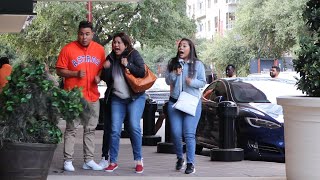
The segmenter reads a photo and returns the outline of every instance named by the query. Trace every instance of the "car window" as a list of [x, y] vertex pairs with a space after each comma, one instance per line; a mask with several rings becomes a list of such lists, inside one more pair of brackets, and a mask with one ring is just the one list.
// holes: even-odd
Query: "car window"
[[216, 85], [216, 82], [214, 82], [209, 85], [207, 87], [203, 92], [203, 98], [206, 100], [210, 100], [210, 98]]
[[226, 88], [223, 82], [219, 81], [211, 83], [203, 93], [203, 98], [209, 100], [213, 101], [219, 96], [223, 96], [223, 99], [226, 99], [227, 97]]
[[258, 103], [270, 103], [270, 102], [267, 98], [267, 97], [261, 90], [256, 88], [256, 87], [249, 83], [241, 82], [232, 82], [231, 85], [231, 89], [233, 93], [235, 101], [243, 103], [247, 103], [251, 102]]
[[257, 89], [261, 90], [267, 97], [270, 102], [276, 104], [277, 104], [277, 102], [276, 98], [280, 96], [289, 95], [303, 95], [302, 91], [297, 89], [295, 86], [296, 81], [287, 80], [277, 79], [272, 79], [267, 81], [265, 80], [258, 80], [250, 81], [250, 84], [254, 85]]
[[228, 99], [227, 94], [226, 88], [225, 84], [221, 81], [218, 81], [216, 87], [214, 91], [213, 100], [217, 97], [220, 96], [224, 97], [221, 99], [226, 100]]

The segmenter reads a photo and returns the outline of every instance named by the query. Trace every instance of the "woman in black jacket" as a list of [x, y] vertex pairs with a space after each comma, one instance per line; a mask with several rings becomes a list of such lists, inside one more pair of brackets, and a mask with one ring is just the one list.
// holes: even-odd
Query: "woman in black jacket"
[[145, 92], [134, 93], [127, 81], [123, 72], [128, 70], [136, 77], [142, 78], [145, 74], [144, 61], [137, 50], [133, 48], [129, 36], [124, 33], [118, 33], [114, 35], [112, 43], [112, 52], [107, 57], [101, 77], [107, 84], [108, 88], [105, 94], [106, 102], [110, 103], [111, 110], [108, 112], [111, 112], [111, 126], [110, 149], [110, 164], [105, 170], [108, 172], [113, 172], [117, 167], [118, 169], [117, 161], [119, 149], [119, 143], [121, 135], [123, 121], [127, 115], [130, 137], [132, 145], [134, 160], [136, 163], [135, 173], [143, 173], [142, 152], [142, 136], [140, 124], [140, 120], [142, 116], [145, 104], [146, 97]]

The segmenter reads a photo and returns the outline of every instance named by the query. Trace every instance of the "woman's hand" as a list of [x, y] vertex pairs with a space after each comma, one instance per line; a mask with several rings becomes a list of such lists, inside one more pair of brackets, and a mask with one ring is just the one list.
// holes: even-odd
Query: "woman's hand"
[[121, 58], [121, 63], [125, 68], [128, 64], [128, 62], [127, 58]]
[[109, 60], [106, 60], [103, 65], [104, 68], [110, 68], [111, 64]]
[[174, 70], [175, 74], [178, 75], [182, 74], [182, 68], [178, 68]]
[[186, 84], [189, 85], [191, 84], [192, 79], [190, 77], [186, 77]]

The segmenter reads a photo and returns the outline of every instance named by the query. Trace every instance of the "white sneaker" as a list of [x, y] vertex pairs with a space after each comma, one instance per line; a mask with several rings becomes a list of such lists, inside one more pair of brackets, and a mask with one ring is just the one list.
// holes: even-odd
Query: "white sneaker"
[[70, 171], [71, 172], [75, 171], [75, 169], [72, 163], [72, 161], [65, 161], [64, 164], [64, 170], [66, 171]]
[[108, 167], [109, 163], [107, 162], [109, 161], [104, 158], [106, 157], [102, 157], [102, 158], [98, 165], [102, 167], [103, 168], [104, 168]]
[[93, 170], [100, 171], [98, 170], [103, 170], [104, 168], [95, 163], [93, 160], [92, 160], [88, 162], [83, 164], [83, 169], [88, 170], [92, 169]]

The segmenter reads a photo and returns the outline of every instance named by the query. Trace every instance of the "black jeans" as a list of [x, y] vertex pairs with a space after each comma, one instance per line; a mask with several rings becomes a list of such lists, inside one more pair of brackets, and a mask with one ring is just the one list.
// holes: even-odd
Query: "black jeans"
[[99, 113], [103, 115], [104, 129], [103, 136], [102, 153], [102, 157], [106, 157], [105, 158], [107, 161], [109, 158], [109, 154], [111, 129], [111, 104], [109, 100], [106, 104], [105, 100], [104, 103], [103, 108], [102, 108], [104, 112], [103, 113]]

